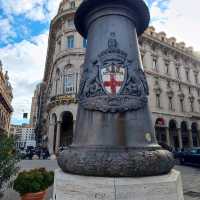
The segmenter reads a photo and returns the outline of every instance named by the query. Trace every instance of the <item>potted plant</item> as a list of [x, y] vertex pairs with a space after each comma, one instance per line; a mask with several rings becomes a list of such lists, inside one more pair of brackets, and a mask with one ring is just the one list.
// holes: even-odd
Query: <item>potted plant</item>
[[0, 135], [0, 200], [3, 195], [3, 192], [7, 187], [12, 185], [12, 179], [13, 177], [17, 172], [19, 168], [18, 167], [19, 157], [15, 148], [15, 144], [14, 139], [15, 138], [11, 137], [10, 138], [5, 135]]
[[14, 190], [15, 190], [20, 193], [21, 197], [21, 200], [43, 200], [46, 193], [47, 188], [53, 184], [54, 180], [54, 172], [50, 171], [50, 172], [47, 171], [43, 168], [39, 168], [41, 169], [35, 169], [28, 171], [24, 171], [20, 173], [19, 174], [14, 182], [14, 187], [13, 185]]

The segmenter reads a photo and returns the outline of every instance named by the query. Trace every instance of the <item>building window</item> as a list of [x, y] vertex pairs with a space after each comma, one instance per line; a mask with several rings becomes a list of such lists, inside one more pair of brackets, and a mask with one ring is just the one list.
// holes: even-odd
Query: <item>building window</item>
[[144, 54], [141, 54], [141, 59], [143, 65], [144, 63]]
[[186, 80], [189, 81], [190, 81], [189, 76], [189, 71], [188, 70], [184, 71], [186, 72]]
[[200, 98], [200, 89], [197, 89], [197, 93]]
[[180, 101], [180, 108], [181, 112], [184, 112], [184, 99], [181, 98]]
[[74, 20], [72, 19], [68, 19], [67, 22], [68, 27], [74, 27]]
[[60, 38], [57, 42], [58, 50], [59, 51], [61, 51], [61, 42]]
[[73, 2], [70, 2], [70, 8], [73, 9], [75, 8], [75, 1], [71, 1]]
[[74, 48], [74, 36], [72, 35], [70, 36], [68, 36], [67, 39], [67, 47], [70, 48]]
[[64, 76], [64, 85], [65, 93], [68, 94], [73, 94], [75, 89], [74, 85], [75, 79], [74, 81], [75, 76], [74, 78], [74, 73], [70, 73]]
[[178, 85], [179, 89], [180, 92], [182, 89], [180, 82]]
[[87, 39], [83, 38], [83, 48], [86, 48], [87, 46]]
[[59, 69], [57, 69], [56, 74], [55, 87], [55, 95], [58, 95], [59, 91], [59, 85], [60, 77], [60, 73]]
[[190, 95], [191, 93], [191, 87], [188, 87], [188, 91]]
[[156, 94], [156, 106], [157, 108], [161, 108], [160, 95], [161, 94]]
[[178, 79], [180, 79], [180, 68], [178, 67], [176, 67], [176, 74]]
[[190, 108], [191, 112], [194, 112], [194, 101], [191, 97], [190, 102]]
[[74, 94], [75, 92], [76, 87], [75, 85], [75, 81], [76, 77], [74, 72], [72, 70], [72, 65], [68, 65], [70, 66], [66, 66], [64, 70], [64, 93], [69, 94]]
[[171, 83], [168, 79], [167, 81], [167, 87], [170, 88], [171, 88]]
[[195, 78], [195, 83], [198, 84], [199, 83], [198, 80], [198, 73], [196, 73], [194, 74]]
[[165, 70], [166, 74], [169, 74], [169, 62], [165, 62]]
[[200, 101], [198, 101], [199, 107], [199, 113], [200, 111]]
[[173, 110], [173, 99], [170, 95], [169, 100], [169, 110]]
[[154, 57], [153, 60], [153, 70], [158, 71], [157, 60], [158, 59]]

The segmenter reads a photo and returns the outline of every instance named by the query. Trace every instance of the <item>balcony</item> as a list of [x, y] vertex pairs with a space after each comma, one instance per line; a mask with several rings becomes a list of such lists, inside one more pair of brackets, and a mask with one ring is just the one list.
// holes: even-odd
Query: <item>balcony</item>
[[47, 104], [47, 109], [48, 111], [55, 107], [55, 106], [62, 105], [68, 105], [72, 103], [76, 103], [75, 104], [77, 103], [76, 94], [71, 94], [73, 95], [59, 95], [51, 97], [48, 103]]

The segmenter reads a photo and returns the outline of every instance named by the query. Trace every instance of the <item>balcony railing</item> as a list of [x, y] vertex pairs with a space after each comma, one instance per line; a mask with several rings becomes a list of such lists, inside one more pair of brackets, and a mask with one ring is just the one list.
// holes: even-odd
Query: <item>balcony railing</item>
[[48, 110], [56, 106], [57, 105], [61, 105], [73, 103], [77, 103], [77, 101], [76, 94], [72, 94], [74, 95], [60, 95], [54, 96], [50, 98], [48, 103], [47, 106], [47, 110]]

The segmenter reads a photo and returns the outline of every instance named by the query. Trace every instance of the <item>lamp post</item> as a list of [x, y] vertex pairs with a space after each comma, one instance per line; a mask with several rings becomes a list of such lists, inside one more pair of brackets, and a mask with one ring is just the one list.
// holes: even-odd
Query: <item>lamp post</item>
[[171, 153], [163, 149], [157, 144], [148, 104], [148, 84], [143, 69], [138, 44], [137, 36], [141, 35], [148, 26], [150, 18], [149, 11], [145, 3], [141, 0], [84, 0], [78, 9], [75, 16], [75, 24], [78, 31], [84, 38], [87, 38], [87, 48], [79, 92], [79, 103], [73, 144], [59, 155], [58, 164], [64, 172], [83, 175], [98, 176], [130, 177], [139, 176], [150, 176], [166, 174], [173, 168], [174, 164]]

